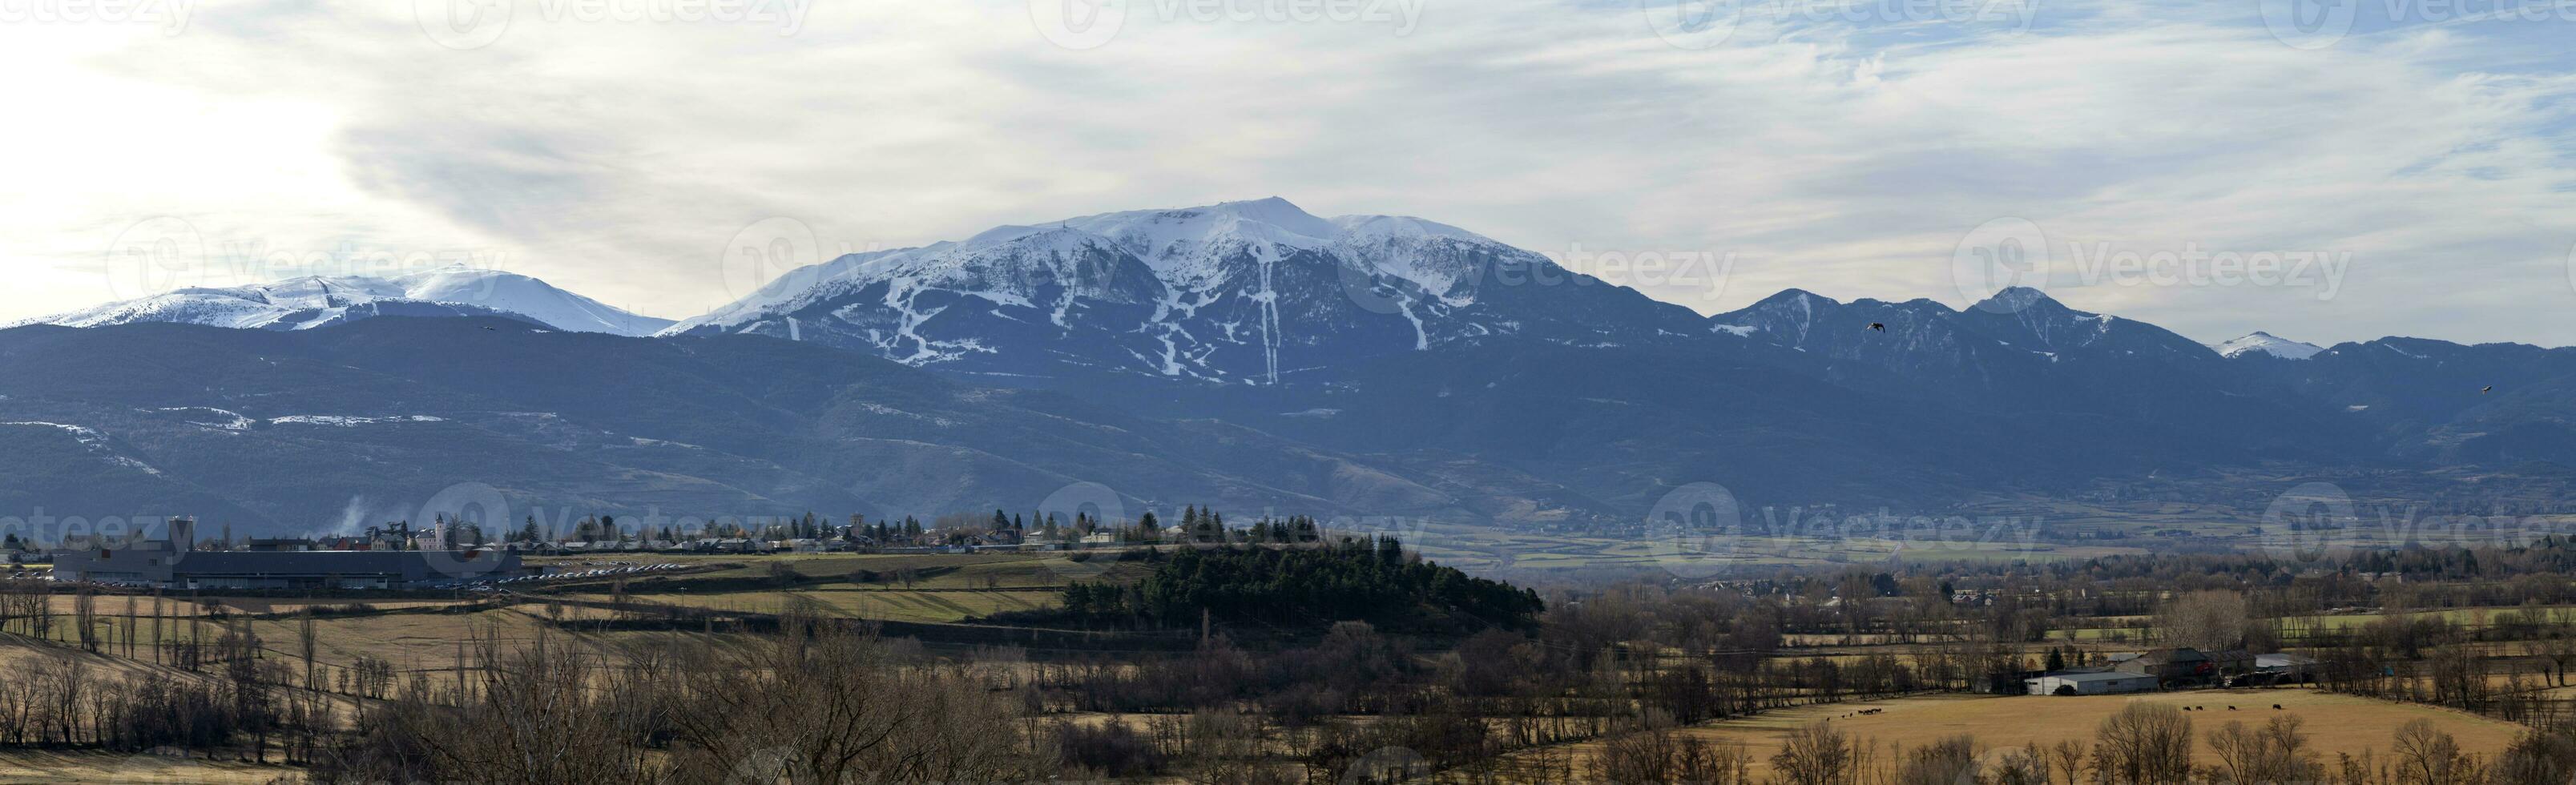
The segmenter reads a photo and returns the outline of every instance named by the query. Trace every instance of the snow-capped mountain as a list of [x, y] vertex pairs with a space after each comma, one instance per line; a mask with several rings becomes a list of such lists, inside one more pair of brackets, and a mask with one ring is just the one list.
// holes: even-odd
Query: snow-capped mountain
[[1373, 215], [1320, 218], [1276, 197], [1191, 208], [1106, 213], [1028, 226], [1002, 226], [961, 241], [849, 256], [790, 273], [741, 301], [674, 326], [663, 334], [757, 333], [857, 349], [906, 363], [972, 373], [1043, 377], [1084, 370], [1236, 384], [1276, 384], [1304, 369], [1489, 336], [1518, 336], [1574, 345], [1623, 344], [1706, 332], [1702, 320], [1685, 309], [1563, 270], [1546, 258], [1455, 227], [1413, 218]]
[[[0, 330], [0, 450], [34, 478], [18, 498], [52, 508], [199, 509], [280, 525], [331, 516], [360, 498], [416, 499], [459, 482], [486, 482], [531, 505], [672, 503], [706, 510], [920, 512], [1029, 507], [1077, 483], [1100, 483], [1135, 505], [1174, 503], [1625, 531], [1681, 480], [1721, 482], [1746, 498], [1796, 504], [1927, 505], [2012, 493], [2096, 495], [2179, 466], [2222, 484], [2235, 466], [2264, 468], [2214, 493], [2264, 499], [2282, 471], [2576, 464], [2576, 350], [2397, 338], [2341, 344], [2296, 361], [2202, 345], [2147, 322], [2073, 309], [2034, 289], [2010, 289], [1966, 309], [1928, 300], [1843, 302], [1795, 288], [1711, 318], [1561, 269], [1546, 258], [1443, 223], [1389, 216], [1319, 217], [1272, 198], [1183, 209], [1109, 213], [995, 230], [929, 246], [848, 256], [799, 270], [704, 318], [663, 326], [521, 277], [456, 269], [390, 279], [306, 278], [253, 287], [187, 290], [40, 320], [96, 328]], [[245, 330], [180, 329], [129, 322], [184, 322]], [[576, 330], [656, 334], [650, 339], [564, 334]], [[377, 315], [481, 316], [485, 319], [371, 319]]]
[[439, 316], [507, 316], [567, 331], [647, 336], [671, 325], [672, 321], [634, 314], [558, 288], [528, 276], [458, 265], [390, 278], [309, 276], [253, 286], [184, 288], [142, 298], [24, 321], [12, 326], [36, 324], [88, 327], [144, 322], [170, 322], [244, 329], [295, 330], [337, 324], [380, 315]]
[[2306, 360], [2325, 350], [2322, 346], [2282, 338], [2258, 331], [2253, 333], [2209, 346], [2223, 356], [2233, 359], [2250, 353], [2290, 360]]

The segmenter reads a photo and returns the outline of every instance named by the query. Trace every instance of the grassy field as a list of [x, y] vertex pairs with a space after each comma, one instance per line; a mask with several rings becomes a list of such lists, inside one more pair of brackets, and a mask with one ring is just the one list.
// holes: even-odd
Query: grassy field
[[[208, 604], [220, 606], [222, 613], [248, 613], [252, 614], [291, 613], [310, 607], [329, 609], [360, 604], [384, 610], [452, 605], [461, 600], [426, 598], [386, 599], [324, 599], [223, 597], [210, 595], [192, 599], [182, 594], [162, 597], [160, 611], [164, 617], [181, 618], [205, 613]], [[98, 595], [92, 601], [95, 612], [102, 616], [124, 616], [127, 611], [128, 595]], [[61, 594], [47, 598], [57, 615], [68, 616], [73, 613], [79, 598], [73, 595]], [[146, 617], [154, 612], [153, 598], [146, 596], [133, 596], [135, 613]]]
[[[2099, 722], [2133, 700], [2207, 708], [2207, 712], [2191, 712], [2196, 739], [2232, 719], [2256, 725], [2279, 713], [2301, 717], [2313, 748], [2328, 756], [2374, 749], [2385, 755], [2395, 728], [2415, 719], [2427, 719], [2456, 737], [2465, 751], [2491, 757], [2518, 736], [2521, 726], [2446, 709], [2373, 700], [2303, 689], [2199, 691], [2100, 696], [1931, 696], [1858, 703], [1814, 705], [1692, 727], [1685, 733], [1714, 743], [1742, 745], [1753, 757], [1756, 776], [1767, 775], [1770, 757], [1789, 731], [1820, 720], [1877, 746], [1882, 762], [1891, 743], [1909, 748], [1961, 733], [1974, 735], [1981, 749], [2017, 747], [2034, 742], [2046, 746], [2068, 738], [2089, 742]], [[1599, 744], [1586, 742], [1573, 748], [1578, 761], [1587, 761]], [[2200, 743], [2199, 762], [2216, 763], [2215, 757]], [[1850, 716], [1858, 709], [1882, 709], [1878, 715]]]
[[2502, 607], [2460, 608], [2393, 613], [2353, 613], [2298, 617], [2292, 620], [2315, 624], [2319, 629], [2338, 630], [2357, 628], [2389, 616], [2398, 616], [2410, 619], [2438, 619], [2469, 627], [2482, 627], [2494, 621], [2497, 616], [2509, 611], [2547, 615], [2568, 613], [2571, 609], [2564, 606], [2531, 606], [2527, 607]]
[[[0, 753], [0, 783], [266, 783], [301, 771], [281, 766], [156, 754], [124, 754], [94, 751], [11, 749]], [[45, 660], [77, 661], [91, 679], [134, 680], [191, 680], [210, 683], [221, 678], [213, 673], [198, 673], [59, 646], [39, 645], [19, 639], [0, 642], [0, 668], [14, 674], [31, 674]], [[356, 701], [334, 696], [339, 716], [353, 716]]]
[[263, 766], [237, 762], [150, 755], [125, 755], [90, 752], [15, 751], [0, 756], [0, 783], [74, 783], [108, 785], [132, 783], [203, 783], [207, 785], [257, 785], [300, 771], [279, 766]]
[[[1060, 587], [1072, 580], [1098, 580], [1104, 572], [1121, 568], [1114, 553], [1100, 553], [1078, 560], [1061, 553], [985, 553], [977, 554], [791, 554], [752, 556], [697, 556], [623, 555], [616, 557], [558, 557], [530, 559], [528, 563], [558, 570], [576, 570], [601, 566], [669, 563], [701, 569], [654, 579], [640, 577], [629, 581], [630, 586], [641, 592], [657, 579], [667, 586], [685, 587], [712, 581], [760, 581], [779, 577], [781, 569], [801, 580], [843, 581], [863, 571], [877, 574], [873, 586], [913, 589], [995, 589]], [[611, 579], [589, 579], [573, 583], [606, 585]], [[907, 573], [913, 578], [908, 584], [901, 579]]]
[[[706, 569], [627, 583], [629, 597], [644, 602], [760, 614], [777, 613], [795, 606], [811, 607], [831, 616], [905, 622], [954, 622], [1000, 613], [1053, 607], [1060, 601], [1059, 589], [1073, 581], [1130, 580], [1148, 568], [1137, 562], [1120, 562], [1108, 554], [1077, 560], [1049, 552], [946, 555], [803, 554], [756, 557], [650, 557], [620, 561], [643, 563], [667, 561]], [[563, 597], [592, 601], [609, 601], [611, 581], [587, 580], [562, 585]], [[556, 559], [555, 566], [577, 570], [598, 559]]]
[[[825, 615], [887, 621], [930, 622], [954, 622], [1009, 611], [1032, 610], [1057, 606], [1061, 596], [1050, 590], [916, 590], [859, 588], [837, 586], [807, 589], [704, 593], [669, 593], [637, 596], [655, 603], [759, 614], [773, 614], [810, 604]], [[568, 595], [585, 600], [606, 601], [610, 596], [602, 594]]]
[[[715, 556], [583, 556], [531, 560], [567, 571], [664, 562], [690, 567], [685, 571], [512, 584], [487, 597], [516, 604], [434, 612], [453, 599], [331, 600], [213, 598], [230, 613], [281, 613], [309, 604], [342, 605], [363, 602], [380, 612], [324, 615], [314, 621], [325, 678], [367, 653], [438, 683], [457, 677], [461, 640], [525, 641], [542, 634], [610, 662], [684, 639], [740, 640], [721, 632], [722, 622], [647, 628], [579, 622], [657, 616], [559, 602], [567, 599], [605, 604], [615, 586], [637, 601], [758, 614], [808, 607], [839, 617], [938, 624], [1055, 606], [1069, 581], [1127, 581], [1150, 567], [1105, 554], [1079, 560], [1055, 553], [978, 554]], [[1786, 732], [1822, 719], [1873, 745], [1883, 763], [1891, 746], [1913, 747], [1953, 734], [1970, 733], [1987, 750], [2091, 737], [2101, 719], [2136, 700], [2209, 707], [2189, 715], [2202, 734], [2232, 719], [2254, 725], [2283, 714], [2301, 717], [2313, 748], [2327, 754], [2390, 749], [2393, 730], [2412, 719], [2427, 719], [2456, 736], [2466, 751], [2491, 756], [2516, 737], [2519, 726], [2449, 710], [2293, 689], [2082, 697], [1929, 697], [1804, 707], [1686, 729], [1688, 735], [1746, 748], [1760, 771]], [[142, 756], [31, 753], [0, 756], [0, 782], [264, 782], [284, 772], [279, 768]], [[1651, 566], [1671, 557], [1641, 543], [1498, 535], [1488, 543], [1425, 536], [1425, 555], [1437, 561], [1537, 569]], [[1856, 539], [1826, 545], [1770, 538], [1738, 552], [1747, 562], [1808, 560], [1868, 563], [1896, 552], [1896, 541]], [[1912, 662], [1926, 647], [1871, 636], [1794, 637], [1783, 657], [1838, 659], [1883, 654]], [[2047, 546], [1966, 547], [1954, 553], [1906, 540], [1905, 558], [2016, 559], [2078, 558], [2107, 553], [2106, 549]], [[294, 662], [301, 621], [290, 617], [247, 621], [272, 660]], [[148, 648], [138, 662], [95, 657], [103, 669], [131, 678], [212, 678], [153, 666]], [[122, 636], [125, 597], [104, 597], [96, 603], [112, 654]], [[67, 648], [0, 645], [0, 665], [28, 672], [29, 657], [68, 655]], [[2419, 611], [2466, 625], [2498, 609]], [[2101, 641], [2105, 630], [2071, 631], [2087, 650], [2135, 649]], [[2365, 622], [2376, 615], [2303, 616], [2328, 627]], [[1579, 764], [1596, 744], [1566, 745]], [[188, 625], [164, 623], [161, 635], [177, 638]], [[67, 615], [51, 637], [71, 640]], [[221, 634], [221, 621], [201, 627], [208, 639]], [[1881, 708], [1880, 715], [1851, 716], [1861, 708]], [[164, 613], [184, 613], [180, 603], [167, 603]]]
[[[2507, 612], [2529, 613], [2552, 618], [2576, 611], [2566, 606], [2513, 606], [2440, 609], [2389, 613], [2377, 612], [2358, 612], [2285, 617], [2279, 621], [2292, 632], [2340, 632], [2354, 630], [2385, 618], [2398, 617], [2413, 620], [2439, 620], [2473, 629], [2485, 628]], [[2055, 630], [2050, 634], [2052, 640], [2098, 643], [2112, 642], [2115, 633], [2125, 637], [2127, 645], [2146, 646], [2152, 639], [2151, 616], [2124, 617], [2101, 617], [2091, 621], [2102, 623], [2124, 622], [2133, 626], [2090, 627]]]
[[2143, 548], [2126, 545], [2073, 545], [2015, 541], [1946, 541], [1936, 538], [1898, 540], [1872, 537], [1733, 537], [1720, 552], [1686, 555], [1642, 541], [1555, 535], [1538, 535], [1482, 529], [1433, 527], [1404, 533], [1427, 559], [1474, 572], [1508, 569], [1545, 571], [1647, 569], [1674, 567], [1706, 569], [1742, 566], [1880, 563], [1893, 557], [1909, 561], [1970, 562], [2066, 560], [2145, 552]]
[[[465, 613], [395, 613], [321, 617], [315, 620], [316, 662], [331, 669], [350, 667], [361, 653], [385, 659], [401, 670], [444, 671], [453, 667], [461, 642], [472, 640], [519, 642], [534, 638], [547, 623], [543, 604], [525, 604]], [[251, 620], [247, 623], [269, 659], [299, 662], [300, 623], [296, 618]], [[153, 660], [151, 628], [146, 624], [137, 626], [138, 645], [134, 660], [123, 660], [122, 629], [102, 635], [101, 653], [114, 656], [96, 658], [102, 663], [138, 667]], [[25, 644], [0, 645], [0, 667], [22, 657], [68, 653], [78, 650], [67, 619], [49, 637], [57, 645], [41, 649]], [[605, 635], [592, 632], [555, 630], [558, 639], [579, 639], [606, 646], [619, 645], [619, 641], [678, 633], [625, 632]], [[186, 640], [190, 633], [185, 624], [167, 622], [162, 630], [162, 640]], [[227, 629], [222, 622], [210, 622], [199, 630], [210, 644]], [[587, 617], [580, 609], [571, 609], [566, 618]]]

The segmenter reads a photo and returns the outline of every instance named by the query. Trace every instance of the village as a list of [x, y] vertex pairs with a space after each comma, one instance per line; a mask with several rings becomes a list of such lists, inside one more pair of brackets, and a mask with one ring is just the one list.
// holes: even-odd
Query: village
[[2316, 658], [2294, 653], [2254, 654], [2241, 650], [2206, 653], [2192, 647], [2172, 647], [2139, 652], [2105, 654], [2102, 665], [2059, 668], [2020, 679], [2020, 685], [2027, 695], [2063, 696], [2121, 694], [2173, 689], [2263, 687], [2312, 683]]

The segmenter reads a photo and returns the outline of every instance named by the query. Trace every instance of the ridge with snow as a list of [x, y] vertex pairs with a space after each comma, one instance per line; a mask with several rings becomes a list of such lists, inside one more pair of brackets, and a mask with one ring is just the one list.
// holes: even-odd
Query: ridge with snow
[[2324, 347], [2274, 336], [2264, 332], [2259, 331], [2209, 346], [2224, 357], [2232, 359], [2249, 354], [2258, 354], [2286, 360], [2305, 360], [2325, 351]]
[[302, 330], [382, 315], [513, 317], [567, 331], [636, 336], [652, 335], [673, 322], [628, 312], [561, 289], [536, 278], [498, 271], [454, 265], [390, 278], [354, 276], [311, 276], [241, 287], [192, 287], [19, 322], [10, 327], [37, 324], [86, 327], [148, 322], [168, 322], [243, 329]]
[[827, 343], [925, 367], [1017, 377], [1092, 371], [1232, 384], [1273, 385], [1306, 369], [1489, 336], [1532, 337], [1569, 345], [1619, 344], [1702, 332], [1701, 319], [1687, 310], [1563, 270], [1546, 258], [1459, 228], [1416, 218], [1376, 215], [1321, 218], [1274, 197], [1189, 208], [1115, 212], [987, 230], [965, 240], [844, 257], [789, 273], [738, 302], [672, 326], [663, 335], [750, 333]]

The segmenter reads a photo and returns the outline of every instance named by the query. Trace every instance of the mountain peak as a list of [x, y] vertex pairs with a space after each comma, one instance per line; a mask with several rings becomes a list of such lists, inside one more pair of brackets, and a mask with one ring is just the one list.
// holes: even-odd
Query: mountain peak
[[2025, 286], [2011, 286], [2003, 289], [1972, 307], [1976, 310], [2003, 313], [2015, 312], [2039, 306], [2065, 307], [2038, 289]]
[[1198, 207], [1120, 211], [1055, 221], [1054, 226], [1074, 229], [1105, 237], [1151, 263], [1173, 257], [1191, 255], [1198, 249], [1213, 245], [1267, 243], [1296, 248], [1315, 248], [1330, 243], [1339, 229], [1280, 197], [1255, 200], [1226, 202]]
[[1757, 302], [1753, 307], [1773, 306], [1810, 307], [1817, 305], [1841, 305], [1840, 301], [1799, 288], [1787, 288]]
[[1300, 217], [1310, 219], [1315, 217], [1296, 205], [1282, 197], [1274, 195], [1263, 199], [1222, 202], [1208, 208], [1248, 215], [1264, 215], [1281, 217], [1293, 220]]
[[2321, 347], [2307, 343], [2285, 339], [2260, 331], [2210, 346], [2224, 357], [2234, 358], [2251, 353], [2292, 360], [2305, 360], [2325, 350]]
[[457, 264], [387, 277], [308, 275], [248, 286], [187, 288], [21, 322], [86, 327], [142, 322], [173, 322], [244, 329], [299, 330], [364, 319], [377, 315], [517, 315], [563, 330], [635, 336], [649, 335], [671, 324], [669, 320], [634, 314], [561, 289], [533, 277], [493, 269]]

